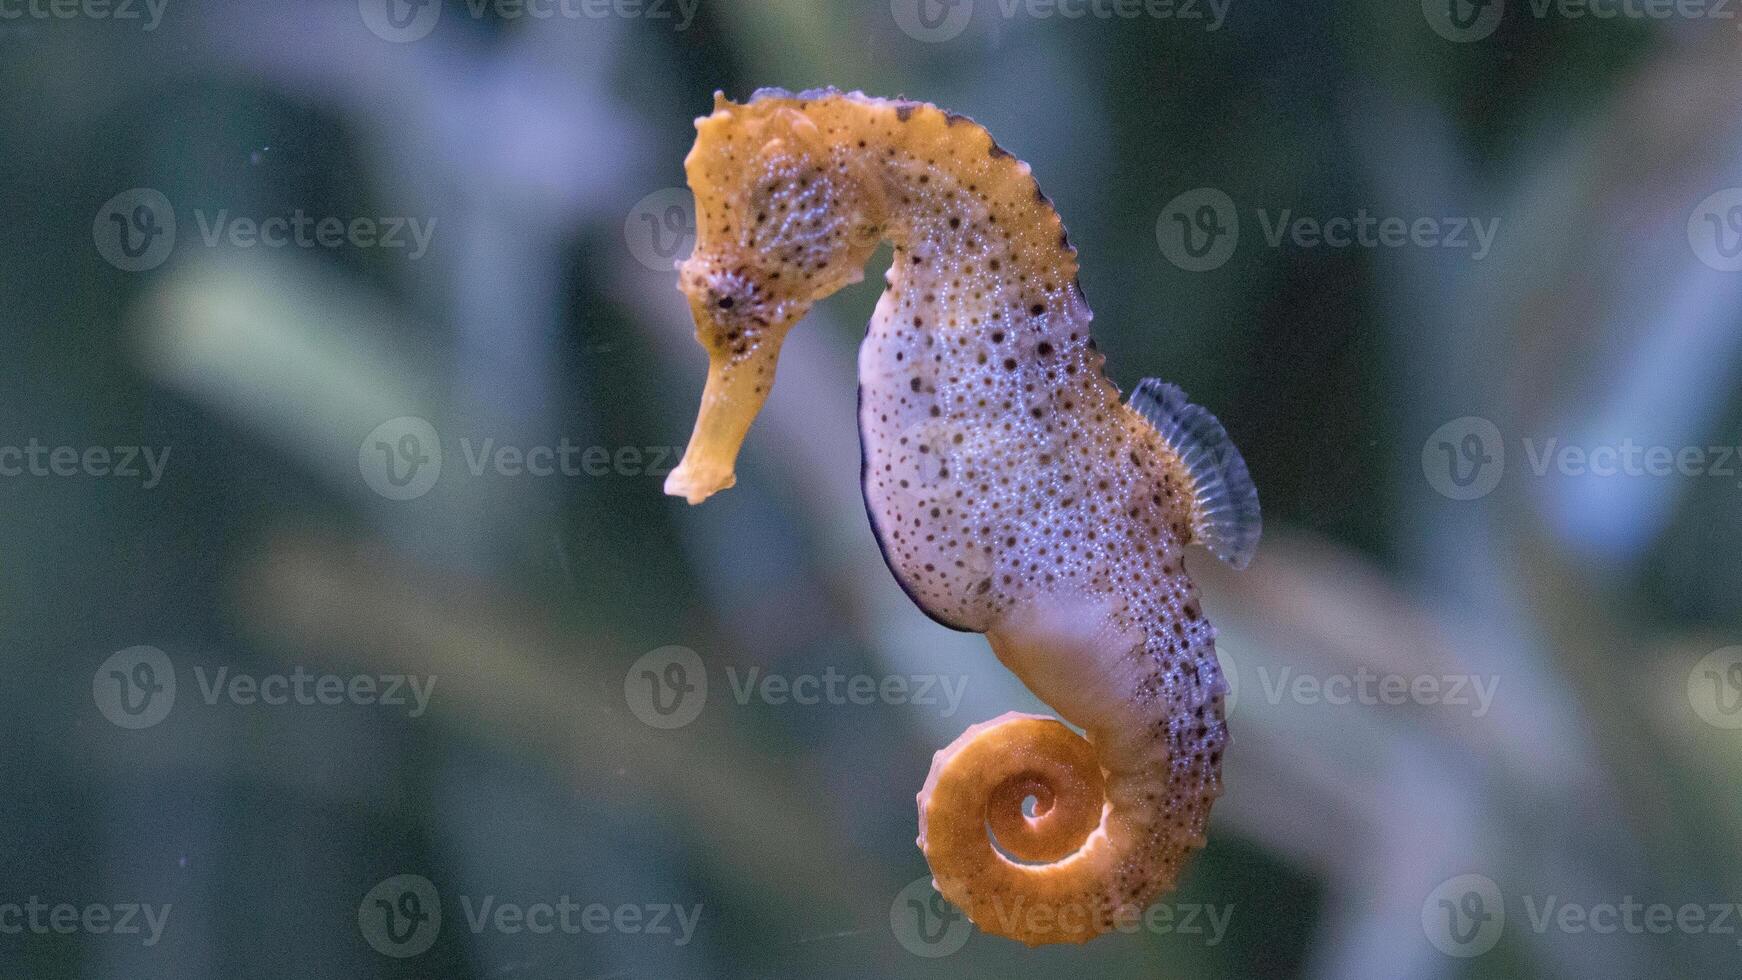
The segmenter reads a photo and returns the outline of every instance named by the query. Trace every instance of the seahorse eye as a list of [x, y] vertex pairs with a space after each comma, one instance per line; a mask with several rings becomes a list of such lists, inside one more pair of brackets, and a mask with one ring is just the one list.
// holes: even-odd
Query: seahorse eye
[[702, 276], [708, 304], [719, 314], [731, 314], [726, 320], [752, 319], [758, 315], [763, 293], [751, 277], [740, 272], [714, 270]]

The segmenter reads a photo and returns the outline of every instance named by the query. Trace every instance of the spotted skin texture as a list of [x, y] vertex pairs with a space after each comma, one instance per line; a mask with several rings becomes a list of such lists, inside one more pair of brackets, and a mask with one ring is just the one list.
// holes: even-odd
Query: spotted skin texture
[[840, 93], [763, 90], [742, 106], [718, 97], [686, 165], [698, 208], [698, 244], [679, 270], [711, 368], [694, 439], [666, 489], [696, 502], [732, 483], [732, 461], [771, 380], [781, 338], [812, 303], [857, 277], [878, 241], [891, 242], [894, 257], [859, 356], [864, 495], [873, 528], [892, 573], [921, 608], [945, 626], [987, 634], [997, 657], [1082, 735], [1055, 720], [1013, 714], [976, 726], [936, 756], [919, 801], [920, 843], [941, 893], [984, 930], [1032, 944], [1081, 942], [1130, 922], [1173, 885], [1190, 853], [1203, 845], [1227, 738], [1214, 638], [1183, 560], [1202, 515], [1182, 459], [1104, 376], [1070, 240], [1027, 166], [999, 147], [980, 125], [927, 104]]

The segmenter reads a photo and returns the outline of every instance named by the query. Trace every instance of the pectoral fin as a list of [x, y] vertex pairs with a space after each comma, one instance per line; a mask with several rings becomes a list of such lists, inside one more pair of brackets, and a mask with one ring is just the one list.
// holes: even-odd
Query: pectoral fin
[[1243, 458], [1218, 420], [1207, 410], [1189, 402], [1180, 387], [1151, 378], [1141, 381], [1129, 398], [1129, 406], [1148, 422], [1178, 456], [1191, 481], [1193, 494], [1193, 538], [1222, 560], [1237, 568], [1246, 568], [1256, 552], [1262, 526], [1258, 495]]

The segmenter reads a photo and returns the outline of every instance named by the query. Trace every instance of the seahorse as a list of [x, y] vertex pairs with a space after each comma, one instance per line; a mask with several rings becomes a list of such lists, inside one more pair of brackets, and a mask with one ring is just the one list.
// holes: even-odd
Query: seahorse
[[918, 798], [919, 841], [939, 893], [983, 930], [1034, 945], [1084, 941], [1129, 923], [1174, 885], [1190, 855], [1205, 844], [1209, 810], [1221, 791], [1226, 686], [1182, 549], [1194, 542], [1241, 569], [1254, 557], [1262, 521], [1249, 469], [1218, 421], [1174, 386], [1146, 378], [1123, 404], [1089, 330], [1091, 312], [1077, 279], [1076, 251], [1030, 167], [999, 146], [981, 125], [927, 103], [835, 91], [760, 89], [743, 105], [717, 94], [684, 164], [697, 209], [696, 246], [676, 267], [709, 365], [694, 433], [664, 489], [695, 504], [734, 484], [735, 458], [772, 385], [783, 338], [817, 301], [857, 280], [881, 241], [894, 253], [858, 359], [863, 498], [886, 564], [918, 607], [946, 628], [985, 633], [997, 658], [1066, 721], [1013, 712], [972, 727], [936, 755]]

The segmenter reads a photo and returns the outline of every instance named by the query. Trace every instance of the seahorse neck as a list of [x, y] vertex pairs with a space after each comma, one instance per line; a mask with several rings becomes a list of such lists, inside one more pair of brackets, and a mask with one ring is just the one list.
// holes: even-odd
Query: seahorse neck
[[888, 276], [892, 293], [914, 292], [913, 300], [937, 316], [923, 329], [989, 332], [1013, 329], [1032, 320], [1069, 318], [1084, 338], [1091, 314], [1078, 286], [1076, 253], [1052, 204], [1037, 184], [1028, 165], [1000, 148], [984, 128], [965, 117], [922, 104], [868, 98], [855, 93], [832, 95], [821, 108], [823, 124], [841, 152], [859, 161], [861, 175], [876, 184], [883, 210], [878, 231], [896, 250]]

